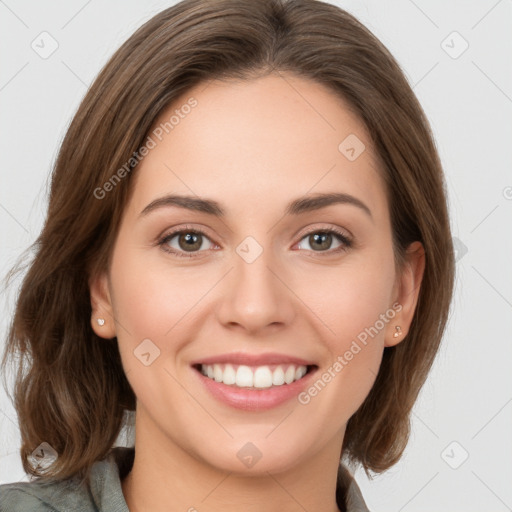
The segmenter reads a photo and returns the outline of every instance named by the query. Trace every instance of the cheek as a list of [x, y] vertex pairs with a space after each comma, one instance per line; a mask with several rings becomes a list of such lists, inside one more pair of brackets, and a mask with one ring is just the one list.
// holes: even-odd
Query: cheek
[[218, 275], [209, 268], [178, 266], [171, 266], [164, 257], [150, 263], [142, 251], [126, 250], [114, 255], [111, 274], [112, 285], [115, 292], [114, 302], [119, 348], [124, 369], [137, 395], [157, 393], [159, 389], [157, 375], [166, 369], [176, 368], [181, 351], [200, 329], [200, 321], [204, 312], [205, 297], [218, 280]]
[[330, 328], [321, 327], [319, 331], [323, 345], [327, 350], [328, 356], [323, 360], [316, 379], [299, 399], [302, 404], [312, 404], [319, 417], [333, 417], [332, 429], [339, 423], [346, 422], [359, 408], [372, 388], [381, 363], [384, 346], [384, 338], [387, 325], [392, 322], [395, 312], [389, 305], [390, 284], [388, 279], [376, 280], [372, 274], [367, 271], [359, 273], [354, 272], [340, 273], [337, 280], [333, 275], [329, 282], [328, 293], [323, 296], [323, 306], [320, 305], [321, 297], [317, 295], [318, 304], [317, 309], [320, 313], [322, 324]]
[[214, 282], [213, 275], [200, 275], [196, 268], [174, 267], [165, 263], [165, 258], [158, 259], [156, 263], [145, 256], [143, 251], [125, 251], [124, 256], [114, 254], [111, 277], [115, 293], [115, 310], [116, 316], [130, 334], [134, 341], [140, 337], [153, 337], [160, 339], [170, 335], [176, 323], [186, 316], [198, 301], [211, 287]]
[[395, 276], [393, 255], [390, 247], [389, 252], [381, 251], [379, 256], [376, 251], [348, 259], [337, 268], [324, 269], [311, 280], [317, 286], [303, 286], [301, 297], [319, 319], [319, 334], [329, 354], [322, 371], [318, 376], [316, 390], [311, 390], [314, 395], [324, 388], [329, 388], [324, 397], [331, 396], [324, 403], [336, 403], [337, 410], [344, 413], [344, 417], [349, 418], [364, 400], [371, 388], [379, 369], [384, 348], [384, 338], [387, 326], [392, 325], [396, 312], [392, 307], [392, 292]]
[[190, 333], [190, 319], [194, 306], [212, 285], [211, 278], [203, 285], [182, 269], [173, 269], [168, 266], [149, 265], [141, 253], [126, 251], [115, 254], [112, 263], [111, 279], [115, 295], [113, 303], [116, 319], [118, 344], [124, 371], [138, 399], [143, 403], [153, 403], [157, 397], [162, 395], [162, 378], [168, 387], [173, 387], [174, 365], [173, 361]]
[[303, 302], [317, 316], [317, 321], [323, 325], [323, 337], [336, 354], [347, 349], [347, 343], [376, 324], [381, 336], [374, 335], [375, 338], [382, 338], [387, 317], [382, 324], [381, 315], [385, 315], [392, 303], [392, 293], [395, 276], [393, 255], [382, 255], [378, 256], [368, 253], [348, 258], [337, 267], [324, 267], [308, 273], [308, 279], [298, 276], [295, 286]]

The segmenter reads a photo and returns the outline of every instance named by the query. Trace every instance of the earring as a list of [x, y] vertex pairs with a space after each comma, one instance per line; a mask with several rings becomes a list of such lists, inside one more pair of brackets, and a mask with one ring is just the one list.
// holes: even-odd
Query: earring
[[103, 318], [99, 318], [98, 317], [97, 322], [99, 326], [103, 326], [105, 324], [105, 320]]
[[394, 338], [396, 338], [400, 335], [402, 334], [401, 329], [401, 327], [399, 326], [395, 326], [395, 328], [396, 332], [393, 335]]

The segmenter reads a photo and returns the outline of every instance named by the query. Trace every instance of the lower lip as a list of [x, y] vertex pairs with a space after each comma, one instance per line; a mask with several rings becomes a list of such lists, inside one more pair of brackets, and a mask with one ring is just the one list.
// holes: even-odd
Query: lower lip
[[317, 368], [315, 367], [308, 372], [304, 377], [290, 384], [285, 384], [268, 388], [258, 389], [253, 390], [245, 388], [240, 388], [222, 383], [214, 380], [203, 375], [200, 370], [194, 368], [194, 372], [199, 376], [203, 384], [206, 388], [215, 398], [228, 405], [235, 408], [247, 411], [258, 411], [270, 409], [278, 406], [297, 396], [309, 383]]

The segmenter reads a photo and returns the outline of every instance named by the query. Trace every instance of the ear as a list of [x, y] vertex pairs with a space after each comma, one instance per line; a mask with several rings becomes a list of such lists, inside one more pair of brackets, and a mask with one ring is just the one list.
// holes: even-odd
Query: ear
[[[94, 332], [99, 336], [106, 339], [110, 339], [116, 337], [116, 329], [112, 303], [108, 280], [108, 276], [105, 272], [101, 274], [90, 278], [89, 285], [92, 312], [91, 323]], [[98, 324], [98, 319], [103, 319], [103, 325]]]
[[[409, 245], [406, 251], [404, 265], [402, 273], [398, 276], [395, 284], [394, 303], [401, 304], [401, 309], [395, 308], [397, 313], [393, 320], [388, 323], [385, 340], [385, 347], [395, 346], [403, 340], [409, 331], [417, 304], [425, 267], [425, 253], [423, 245], [418, 240]], [[393, 336], [396, 331], [395, 326], [400, 326], [401, 330], [397, 337]]]

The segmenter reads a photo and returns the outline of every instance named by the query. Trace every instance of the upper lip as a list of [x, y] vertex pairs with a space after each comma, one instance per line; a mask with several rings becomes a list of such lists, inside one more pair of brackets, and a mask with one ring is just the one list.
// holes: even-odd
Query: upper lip
[[292, 364], [302, 366], [312, 366], [314, 363], [301, 358], [284, 354], [274, 353], [252, 354], [240, 352], [236, 352], [234, 353], [227, 353], [209, 357], [198, 360], [191, 363], [192, 366], [203, 364], [203, 365], [222, 364], [230, 363], [231, 364], [253, 366], [275, 365], [282, 364]]

